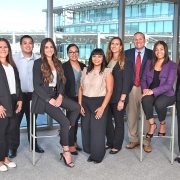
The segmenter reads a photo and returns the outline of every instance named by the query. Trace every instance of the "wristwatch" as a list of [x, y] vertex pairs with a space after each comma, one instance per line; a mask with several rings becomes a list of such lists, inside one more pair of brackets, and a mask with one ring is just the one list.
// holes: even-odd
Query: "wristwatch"
[[126, 100], [121, 100], [120, 98], [120, 101], [124, 103], [125, 101]]

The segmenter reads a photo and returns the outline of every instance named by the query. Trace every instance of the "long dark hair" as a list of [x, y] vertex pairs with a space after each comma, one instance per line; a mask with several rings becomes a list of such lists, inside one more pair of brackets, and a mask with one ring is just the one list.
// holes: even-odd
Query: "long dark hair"
[[8, 55], [6, 56], [6, 60], [11, 66], [16, 67], [15, 63], [12, 56], [12, 52], [10, 44], [7, 39], [3, 38], [0, 38], [0, 41], [4, 41], [7, 45], [8, 49]]
[[155, 65], [158, 60], [155, 54], [156, 49], [157, 45], [161, 44], [164, 48], [164, 52], [165, 52], [164, 56], [164, 60], [162, 64], [162, 66], [167, 63], [170, 59], [169, 58], [168, 52], [168, 48], [167, 44], [163, 41], [157, 41], [154, 45], [153, 51], [151, 64], [150, 65], [150, 70], [154, 69]]
[[52, 57], [52, 60], [56, 69], [57, 73], [62, 80], [62, 81], [65, 85], [66, 79], [64, 75], [64, 71], [62, 67], [62, 65], [58, 59], [57, 56], [57, 50], [53, 40], [50, 38], [46, 38], [42, 40], [40, 49], [41, 59], [42, 61], [41, 70], [44, 78], [44, 82], [47, 83], [51, 83], [53, 81], [52, 76], [53, 75], [49, 64], [48, 63], [47, 57], [46, 56], [44, 52], [45, 46], [47, 42], [51, 42], [53, 46], [54, 50], [54, 53]]
[[120, 44], [122, 47], [120, 53], [119, 51], [118, 62], [121, 70], [124, 69], [125, 59], [124, 46], [122, 41], [121, 38], [117, 37], [114, 37], [109, 41], [106, 53], [106, 58], [108, 63], [112, 58], [113, 56], [113, 54], [111, 50], [111, 44], [114, 39], [118, 39], [120, 43]]
[[179, 60], [178, 66], [178, 70], [177, 74], [180, 75], [180, 58]]
[[87, 74], [91, 71], [93, 70], [94, 66], [93, 62], [92, 61], [92, 56], [95, 55], [102, 55], [103, 56], [103, 60], [101, 65], [100, 72], [98, 73], [102, 73], [107, 65], [106, 58], [104, 52], [101, 48], [98, 48], [94, 49], [91, 53], [88, 64], [87, 73]]

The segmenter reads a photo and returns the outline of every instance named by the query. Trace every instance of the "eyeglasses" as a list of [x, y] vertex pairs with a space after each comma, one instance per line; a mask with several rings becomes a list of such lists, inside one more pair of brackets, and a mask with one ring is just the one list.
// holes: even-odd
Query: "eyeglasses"
[[69, 56], [70, 55], [78, 54], [79, 52], [80, 51], [76, 51], [74, 52], [68, 52]]

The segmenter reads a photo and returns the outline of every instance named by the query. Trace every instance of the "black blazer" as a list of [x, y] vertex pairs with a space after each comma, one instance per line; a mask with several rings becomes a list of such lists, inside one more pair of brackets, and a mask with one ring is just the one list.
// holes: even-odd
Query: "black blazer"
[[[140, 73], [140, 78], [141, 80], [144, 71], [147, 60], [152, 60], [152, 50], [149, 49], [145, 47], [145, 50], [142, 62]], [[130, 60], [131, 62], [132, 60], [133, 66], [133, 73], [134, 71], [133, 76], [133, 81], [134, 83], [135, 75], [135, 48], [131, 48], [133, 49], [129, 49], [125, 51], [125, 54], [126, 58]]]
[[[72, 66], [71, 65], [70, 61], [66, 61], [68, 62], [63, 63], [63, 65], [62, 65], [64, 70], [65, 78], [66, 76], [65, 92], [66, 95], [71, 98], [71, 97], [75, 97], [75, 78]], [[78, 61], [81, 69], [82, 71], [86, 65]]]
[[[0, 85], [1, 83], [0, 88], [0, 105], [2, 105], [6, 110], [6, 117], [11, 117], [13, 114], [14, 113], [12, 107], [11, 96], [9, 87], [5, 71], [1, 63], [0, 64]], [[13, 67], [15, 76], [16, 87], [16, 91], [17, 101], [22, 101], [23, 97], [21, 89], [20, 81], [19, 76], [19, 72], [18, 74], [17, 68]]]
[[122, 70], [120, 69], [119, 62], [118, 64], [117, 62], [112, 71], [112, 74], [114, 78], [114, 86], [112, 95], [110, 101], [110, 103], [118, 103], [119, 99], [120, 101], [121, 94], [125, 94], [127, 95], [125, 101], [127, 104], [128, 102], [128, 96], [132, 88], [133, 84], [132, 76], [133, 72], [133, 66], [131, 61], [126, 59], [125, 62], [124, 69]]
[[[42, 62], [41, 58], [39, 59], [38, 59], [34, 62], [33, 71], [33, 83], [34, 89], [32, 97], [32, 110], [31, 108], [32, 113], [41, 114], [45, 113], [44, 112], [45, 107], [45, 103], [49, 102], [50, 98], [51, 100], [51, 96], [49, 93], [49, 83], [44, 83], [44, 80], [43, 75], [41, 70], [41, 66]], [[57, 90], [57, 94], [61, 94], [64, 95], [64, 85], [62, 82], [61, 78], [57, 75], [57, 87], [56, 85]], [[61, 65], [63, 64], [59, 61], [59, 62]]]
[[180, 101], [180, 75], [178, 75], [178, 77], [176, 87], [176, 93], [175, 91], [176, 95], [176, 101]]

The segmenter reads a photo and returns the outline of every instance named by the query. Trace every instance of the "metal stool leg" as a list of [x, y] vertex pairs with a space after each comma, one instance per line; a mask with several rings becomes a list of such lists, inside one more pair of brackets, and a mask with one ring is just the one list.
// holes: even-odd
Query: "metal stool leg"
[[30, 101], [30, 148], [29, 146], [30, 150], [31, 152], [32, 150], [32, 118], [31, 107], [32, 101]]
[[171, 142], [171, 163], [173, 166], [174, 158], [174, 136], [175, 122], [175, 103], [172, 108], [172, 120], [171, 135], [171, 139], [172, 137]]
[[143, 146], [143, 136], [144, 122], [144, 113], [142, 108], [142, 104], [141, 106], [141, 128], [140, 141], [140, 162], [142, 162], [142, 158]]
[[36, 126], [35, 119], [35, 114], [33, 114], [33, 165], [35, 165], [35, 138], [36, 140], [35, 131], [35, 124]]

